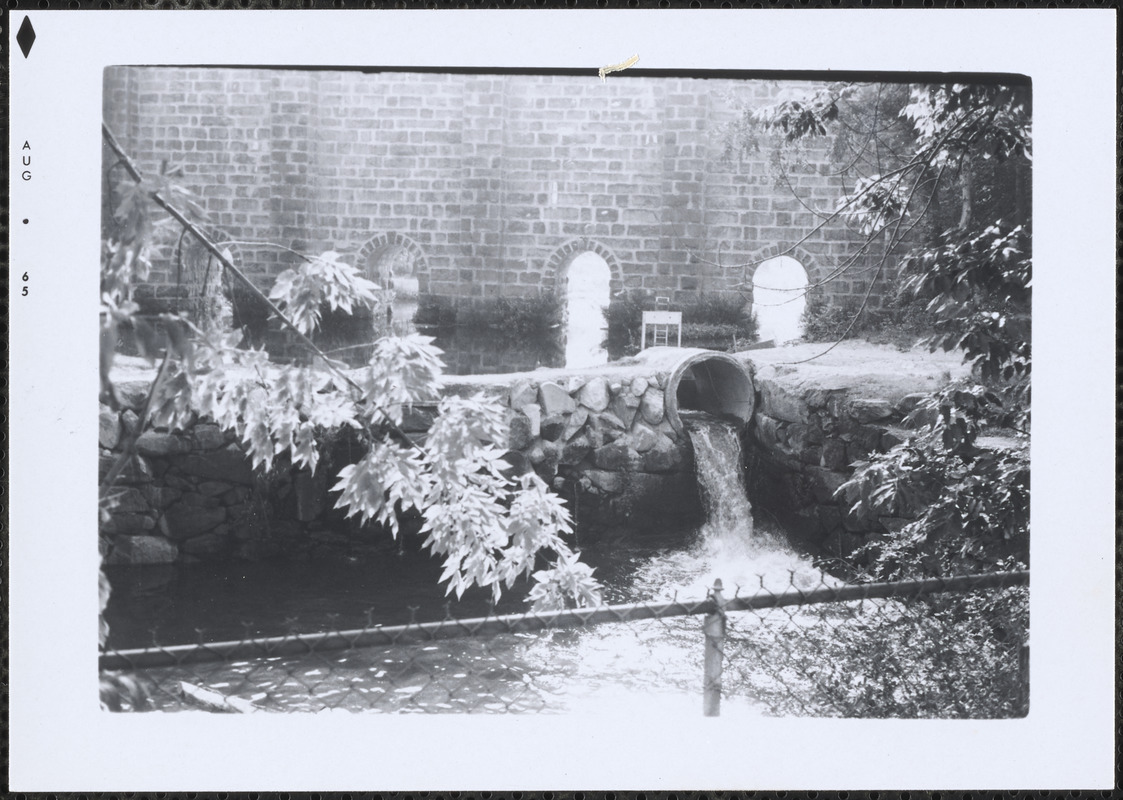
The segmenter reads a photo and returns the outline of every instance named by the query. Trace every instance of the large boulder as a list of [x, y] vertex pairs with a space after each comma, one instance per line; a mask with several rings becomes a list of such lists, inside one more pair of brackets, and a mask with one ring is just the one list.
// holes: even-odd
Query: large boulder
[[108, 534], [137, 535], [147, 533], [155, 528], [155, 521], [149, 516], [143, 514], [126, 512], [120, 513], [113, 512], [107, 522], [102, 524], [101, 529], [103, 533]]
[[[151, 465], [141, 456], [135, 455], [128, 459], [120, 473], [118, 473], [117, 482], [123, 484], [139, 485], [151, 482], [154, 476]], [[117, 461], [118, 455], [114, 453], [100, 453], [99, 458], [99, 481], [104, 480]]]
[[663, 436], [642, 422], [637, 422], [626, 438], [629, 444], [639, 453], [644, 453], [650, 450], [656, 446], [659, 436]]
[[532, 430], [532, 423], [528, 416], [521, 412], [515, 412], [511, 419], [509, 427], [508, 448], [512, 450], [524, 450], [530, 446], [536, 437]]
[[179, 540], [191, 538], [210, 531], [226, 519], [226, 510], [220, 507], [212, 508], [197, 507], [178, 502], [167, 508], [161, 522], [161, 527], [168, 537]]
[[845, 443], [840, 439], [830, 438], [823, 442], [821, 453], [821, 466], [831, 470], [842, 470], [846, 468], [848, 462]]
[[834, 496], [835, 491], [846, 481], [846, 477], [842, 474], [829, 469], [818, 467], [809, 466], [805, 468], [812, 496], [817, 503], [828, 503], [837, 502]]
[[580, 435], [569, 441], [563, 446], [560, 459], [560, 463], [566, 465], [575, 465], [581, 462], [593, 449], [591, 444], [586, 436]]
[[120, 423], [118, 414], [107, 406], [101, 405], [99, 411], [99, 446], [111, 450], [116, 447], [120, 439]]
[[604, 377], [594, 377], [587, 382], [578, 393], [578, 400], [584, 407], [595, 412], [604, 411], [608, 406], [610, 398], [608, 384]]
[[765, 449], [774, 450], [780, 446], [781, 438], [781, 429], [777, 420], [769, 416], [758, 413], [755, 417], [753, 431], [756, 439]]
[[665, 410], [664, 405], [664, 397], [662, 391], [653, 387], [649, 387], [644, 393], [641, 399], [640, 407], [640, 411], [644, 420], [651, 425], [658, 425], [663, 419]]
[[152, 510], [144, 491], [136, 487], [114, 487], [109, 493], [113, 500], [113, 513], [146, 513]]
[[566, 415], [576, 410], [576, 403], [566, 390], [554, 382], [545, 382], [539, 387], [538, 394], [539, 403], [543, 410], [544, 416], [549, 417], [555, 415]]
[[785, 422], [804, 422], [808, 420], [809, 410], [807, 402], [801, 397], [776, 383], [768, 382], [759, 383], [761, 398], [759, 412]]
[[144, 380], [118, 381], [114, 387], [115, 394], [122, 406], [137, 411], [142, 410], [147, 399], [151, 386], [150, 382]]
[[136, 444], [137, 449], [142, 455], [158, 457], [186, 453], [191, 448], [188, 442], [173, 434], [153, 431], [146, 431], [138, 437]]
[[561, 439], [564, 441], [568, 441], [574, 438], [581, 432], [590, 416], [589, 411], [584, 408], [578, 408], [575, 412], [568, 417]]
[[643, 454], [643, 468], [644, 472], [660, 473], [680, 471], [685, 461], [683, 453], [673, 440], [661, 433], [657, 433], [654, 445], [648, 451]]
[[888, 400], [880, 399], [855, 399], [850, 402], [850, 415], [860, 423], [866, 423], [884, 420], [890, 417], [893, 412], [893, 406]]
[[642, 460], [640, 454], [633, 448], [623, 441], [618, 441], [598, 448], [593, 455], [593, 460], [596, 467], [603, 470], [622, 471], [634, 471], [642, 468]]
[[546, 416], [542, 421], [540, 425], [540, 437], [544, 440], [553, 442], [561, 438], [565, 431], [568, 420], [568, 416], [561, 414], [552, 414]]
[[131, 409], [125, 409], [120, 416], [120, 420], [126, 434], [130, 436], [134, 434], [140, 425], [139, 415]]
[[182, 490], [174, 488], [155, 485], [151, 484], [143, 487], [144, 497], [152, 508], [159, 510], [163, 509], [180, 498], [182, 494]]
[[540, 428], [542, 417], [541, 407], [535, 402], [531, 402], [517, 408], [530, 420], [530, 433], [532, 437], [538, 437], [540, 434]]
[[622, 395], [618, 395], [611, 400], [608, 412], [619, 421], [621, 428], [625, 429], [630, 428], [637, 412], [640, 401], [639, 397], [630, 394]]
[[115, 538], [112, 550], [106, 559], [106, 563], [112, 565], [137, 565], [174, 563], [177, 559], [179, 550], [176, 545], [161, 537], [151, 536], [119, 536]]
[[221, 428], [217, 425], [209, 423], [201, 423], [196, 425], [192, 432], [195, 444], [198, 449], [205, 450], [213, 450], [222, 447], [226, 442], [226, 437]]
[[613, 494], [619, 492], [623, 487], [623, 477], [619, 472], [604, 470], [585, 470], [583, 473], [589, 480], [592, 486], [597, 490], [606, 494]]
[[518, 380], [511, 388], [510, 397], [510, 404], [512, 408], [522, 410], [526, 405], [536, 403], [538, 395], [538, 389], [530, 380]]
[[180, 461], [179, 466], [183, 472], [207, 480], [220, 480], [243, 484], [252, 484], [254, 477], [253, 468], [249, 459], [238, 446], [232, 444], [222, 449], [211, 452], [205, 455], [195, 454], [188, 455]]

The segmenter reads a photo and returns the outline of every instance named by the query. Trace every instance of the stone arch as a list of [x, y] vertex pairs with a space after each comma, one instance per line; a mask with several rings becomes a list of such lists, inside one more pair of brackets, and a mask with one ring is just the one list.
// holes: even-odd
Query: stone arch
[[[602, 312], [622, 285], [619, 263], [612, 252], [601, 243], [586, 239], [574, 239], [559, 247], [547, 262], [547, 275], [552, 276], [555, 294], [563, 304], [563, 343], [566, 367], [584, 367], [605, 363], [609, 357], [604, 345], [607, 334], [607, 322]], [[581, 273], [581, 285], [571, 283], [570, 278], [574, 269]]]
[[[821, 278], [821, 270], [814, 256], [799, 246], [777, 244], [760, 249], [752, 258], [753, 267], [746, 271], [746, 281], [752, 287], [753, 307], [759, 326], [759, 335], [762, 340], [772, 339], [779, 343], [799, 338], [803, 332], [802, 316], [807, 304], [807, 295]], [[765, 279], [762, 286], [757, 285], [758, 277]]]
[[566, 269], [577, 256], [585, 252], [593, 252], [605, 260], [610, 270], [610, 287], [613, 295], [620, 292], [624, 285], [622, 267], [612, 250], [600, 242], [592, 239], [582, 237], [569, 240], [557, 248], [546, 260], [544, 276], [546, 285], [552, 285], [559, 297], [564, 296], [567, 278]]
[[[229, 329], [237, 325], [235, 306], [237, 300], [256, 302], [253, 298], [247, 298], [244, 288], [201, 241], [189, 233], [185, 232], [177, 237], [169, 252], [169, 275], [174, 284], [179, 307], [195, 325], [204, 330], [215, 328]], [[216, 228], [203, 231], [236, 268], [241, 269], [243, 264], [241, 249], [224, 230]], [[240, 291], [240, 297], [234, 295]]]
[[358, 252], [356, 266], [368, 279], [377, 283], [384, 289], [393, 289], [395, 293], [393, 305], [388, 311], [387, 319], [395, 329], [402, 328], [399, 332], [404, 333], [412, 320], [421, 290], [427, 287], [429, 271], [428, 261], [424, 251], [413, 239], [396, 232], [389, 232], [376, 235], [367, 241]]
[[798, 245], [779, 243], [764, 247], [750, 254], [747, 260], [752, 266], [746, 268], [743, 278], [745, 283], [751, 284], [753, 275], [759, 264], [768, 259], [783, 255], [789, 256], [800, 262], [807, 273], [809, 282], [814, 285], [822, 281], [826, 276], [826, 272], [818, 260], [817, 256]]
[[[397, 250], [407, 253], [416, 273], [420, 277], [427, 278], [429, 273], [428, 261], [424, 251], [416, 242], [408, 237], [396, 232], [389, 232], [376, 235], [367, 241], [358, 251], [356, 267], [366, 272], [368, 264], [373, 256], [393, 250]], [[377, 281], [379, 276], [367, 274], [368, 279]]]

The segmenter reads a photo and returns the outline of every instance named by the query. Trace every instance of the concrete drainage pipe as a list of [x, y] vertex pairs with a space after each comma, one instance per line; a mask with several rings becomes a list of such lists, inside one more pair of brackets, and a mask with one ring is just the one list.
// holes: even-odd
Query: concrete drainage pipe
[[652, 348], [642, 352], [637, 359], [643, 362], [669, 368], [670, 372], [664, 392], [664, 405], [666, 417], [676, 432], [682, 433], [682, 423], [679, 412], [689, 410], [703, 411], [727, 419], [740, 421], [742, 428], [749, 423], [755, 407], [755, 386], [745, 365], [728, 354], [706, 350], [670, 348]]

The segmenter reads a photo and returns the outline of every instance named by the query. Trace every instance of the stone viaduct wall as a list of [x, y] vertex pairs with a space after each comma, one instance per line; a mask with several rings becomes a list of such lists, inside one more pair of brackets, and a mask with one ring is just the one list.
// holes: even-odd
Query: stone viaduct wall
[[[612, 292], [644, 289], [680, 302], [699, 291], [727, 291], [752, 279], [752, 262], [800, 243], [792, 252], [830, 297], [860, 297], [868, 284], [850, 277], [828, 281], [832, 266], [852, 251], [857, 240], [840, 222], [825, 225], [772, 177], [768, 147], [723, 159], [722, 129], [744, 107], [773, 101], [784, 86], [773, 81], [615, 76], [603, 82], [591, 76], [132, 67], [111, 67], [104, 74], [104, 118], [142, 170], [155, 174], [164, 160], [183, 167], [185, 185], [198, 194], [219, 239], [271, 243], [305, 252], [340, 251], [360, 265], [383, 249], [403, 249], [414, 259], [421, 292], [470, 302], [474, 298], [531, 295], [564, 287], [566, 263], [584, 250], [599, 252], [611, 269]], [[825, 143], [808, 151], [808, 165], [794, 177], [795, 188], [808, 203], [831, 209], [843, 187], [829, 172]], [[296, 258], [287, 251], [251, 243], [230, 248], [255, 282], [264, 287]], [[176, 277], [170, 249], [164, 249], [146, 291], [149, 296], [174, 298]]]

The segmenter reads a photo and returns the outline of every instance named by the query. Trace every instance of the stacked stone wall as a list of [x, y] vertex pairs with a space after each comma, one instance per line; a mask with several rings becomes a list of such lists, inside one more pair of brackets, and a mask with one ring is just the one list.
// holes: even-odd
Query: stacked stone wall
[[[136, 441], [136, 451], [114, 485], [115, 505], [101, 531], [109, 564], [186, 563], [208, 560], [338, 556], [366, 547], [385, 546], [389, 538], [372, 528], [362, 529], [333, 508], [335, 497], [328, 491], [331, 472], [356, 459], [362, 448], [344, 442], [326, 446], [325, 463], [314, 476], [304, 470], [280, 466], [265, 474], [256, 473], [240, 441], [207, 419], [195, 419], [182, 430], [147, 430]], [[451, 394], [489, 393], [507, 408], [509, 459], [516, 471], [534, 469], [564, 498], [585, 530], [667, 524], [669, 520], [695, 520], [700, 512], [690, 440], [673, 429], [665, 413], [663, 395], [668, 373], [653, 371], [648, 374], [568, 376], [537, 380], [526, 373], [502, 384], [449, 383], [444, 391]], [[117, 386], [121, 410], [101, 406], [99, 421], [99, 478], [105, 478], [136, 428], [149, 386], [147, 381], [125, 381]], [[433, 408], [415, 406], [402, 425], [406, 434], [423, 439], [433, 420]]]
[[814, 549], [848, 560], [860, 546], [908, 521], [885, 516], [871, 524], [851, 513], [845, 501], [834, 493], [853, 473], [853, 465], [874, 453], [884, 452], [908, 436], [902, 422], [923, 394], [909, 394], [896, 399], [860, 397], [847, 388], [794, 391], [780, 382], [757, 376], [759, 401], [751, 430], [754, 447], [750, 459], [754, 502], [779, 518], [787, 533]]
[[[516, 460], [533, 469], [570, 503], [582, 525], [638, 527], [666, 523], [669, 519], [696, 520], [700, 510], [690, 438], [673, 428], [665, 412], [664, 392], [669, 373], [654, 371], [644, 374], [573, 375], [548, 379], [519, 376], [512, 384], [494, 390], [507, 407], [511, 436], [507, 446], [521, 457]], [[447, 386], [449, 392], [474, 392], [475, 384]]]

